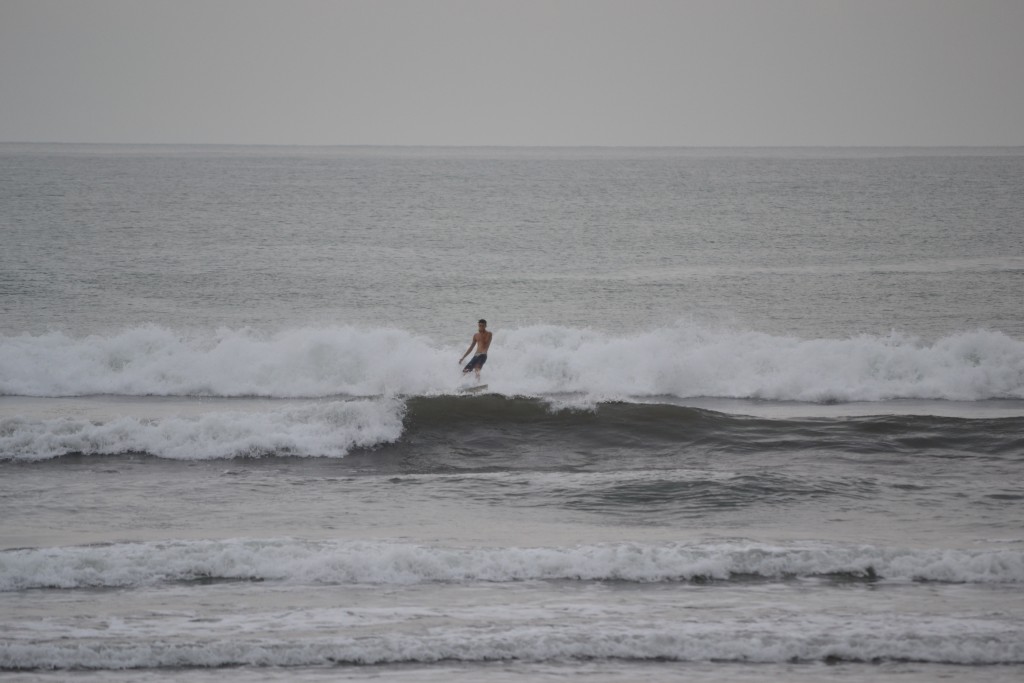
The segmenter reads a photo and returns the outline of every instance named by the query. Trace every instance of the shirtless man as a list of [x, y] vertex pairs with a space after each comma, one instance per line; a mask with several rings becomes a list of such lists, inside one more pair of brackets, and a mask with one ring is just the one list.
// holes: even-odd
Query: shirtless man
[[471, 344], [467, 350], [459, 360], [460, 365], [468, 354], [476, 347], [477, 351], [470, 361], [463, 369], [464, 375], [474, 370], [477, 379], [479, 380], [481, 370], [487, 359], [487, 353], [494, 334], [486, 329], [487, 321], [481, 318], [478, 323], [478, 332], [473, 336]]

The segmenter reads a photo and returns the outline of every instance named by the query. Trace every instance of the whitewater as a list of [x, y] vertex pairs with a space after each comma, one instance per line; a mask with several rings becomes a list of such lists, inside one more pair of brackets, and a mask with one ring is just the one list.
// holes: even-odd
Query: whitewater
[[[982, 330], [955, 333], [930, 342], [895, 332], [886, 336], [863, 335], [846, 339], [804, 339], [683, 324], [623, 337], [589, 329], [538, 326], [500, 330], [501, 352], [488, 369], [488, 382], [496, 392], [508, 395], [582, 394], [613, 399], [655, 396], [766, 399], [785, 401], [874, 401], [904, 398], [968, 400], [1024, 398], [1024, 343], [998, 331]], [[0, 395], [57, 397], [102, 394], [137, 396], [232, 396], [291, 397], [417, 395], [457, 390], [451, 365], [459, 350], [399, 329], [338, 327], [293, 329], [275, 333], [224, 329], [209, 333], [181, 332], [155, 325], [98, 336], [73, 337], [61, 332], [0, 337]]]

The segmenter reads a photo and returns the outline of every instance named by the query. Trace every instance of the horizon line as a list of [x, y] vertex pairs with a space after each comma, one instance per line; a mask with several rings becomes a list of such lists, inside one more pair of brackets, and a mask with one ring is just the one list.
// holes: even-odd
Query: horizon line
[[144, 146], [179, 147], [264, 147], [351, 148], [399, 148], [496, 149], [993, 149], [1024, 148], [1024, 143], [998, 144], [966, 144], [962, 143], [932, 144], [915, 143], [911, 144], [468, 144], [464, 143], [448, 144], [424, 143], [296, 143], [198, 142], [50, 141], [0, 140], [0, 145]]

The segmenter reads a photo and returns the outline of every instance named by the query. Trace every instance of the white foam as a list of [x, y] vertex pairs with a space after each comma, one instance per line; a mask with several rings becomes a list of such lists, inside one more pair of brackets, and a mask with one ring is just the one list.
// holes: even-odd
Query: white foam
[[107, 669], [248, 666], [311, 666], [343, 663], [360, 664], [509, 661], [636, 660], [784, 663], [836, 660], [859, 661], [905, 661], [971, 665], [1024, 664], [1024, 644], [1013, 621], [994, 618], [939, 618], [916, 615], [806, 615], [718, 619], [596, 618], [564, 611], [536, 621], [509, 605], [499, 618], [478, 623], [459, 614], [432, 615], [429, 629], [412, 618], [392, 628], [352, 628], [352, 609], [318, 613], [314, 626], [269, 628], [273, 614], [262, 620], [268, 626], [255, 633], [218, 631], [212, 638], [195, 625], [153, 638], [121, 629], [78, 632], [74, 637], [19, 638], [0, 641], [0, 669]]
[[[992, 330], [963, 331], [929, 342], [897, 333], [886, 336], [865, 335], [846, 339], [805, 339], [682, 323], [623, 337], [586, 329], [549, 326], [497, 330], [486, 372], [491, 391], [509, 395], [577, 394], [608, 399], [649, 396], [752, 398], [795, 401], [874, 401], [907, 398], [971, 401], [1000, 398], [1024, 399], [1024, 342]], [[59, 396], [101, 394], [301, 397], [392, 394], [417, 395], [453, 392], [459, 375], [455, 361], [462, 351], [398, 329], [338, 327], [293, 329], [270, 335], [242, 329], [187, 335], [151, 325], [106, 336], [72, 337], [60, 333], [0, 337], [0, 395]]]
[[848, 575], [888, 581], [933, 581], [963, 583], [1024, 583], [1024, 551], [1007, 549], [985, 550], [892, 549], [873, 546], [847, 546], [816, 544], [777, 546], [749, 543], [677, 544], [610, 543], [569, 547], [450, 548], [378, 541], [229, 540], [225, 541], [188, 541], [14, 550], [0, 552], [0, 590], [12, 591], [36, 588], [128, 587], [209, 578], [274, 580], [305, 584], [411, 584], [435, 582], [509, 582], [529, 580], [608, 580], [643, 582], [694, 580], [729, 580], [739, 577], [779, 578]]
[[958, 333], [930, 343], [895, 333], [884, 337], [867, 335], [846, 339], [804, 339], [774, 336], [756, 332], [683, 325], [622, 337], [586, 330], [542, 326], [510, 331], [500, 338], [500, 356], [495, 353], [495, 369], [501, 363], [501, 381], [490, 380], [491, 388], [507, 393], [541, 394], [563, 392], [607, 397], [624, 396], [653, 396], [747, 398], [799, 401], [876, 401], [903, 398], [962, 400], [970, 401], [995, 398], [1024, 398], [1024, 343], [999, 332], [983, 330]]
[[339, 327], [313, 329], [305, 328], [265, 334], [246, 329], [186, 334], [155, 326], [143, 326], [108, 336], [71, 337], [61, 333], [0, 337], [0, 394], [34, 396], [75, 396], [96, 394], [309, 397], [347, 394], [356, 396], [423, 393], [452, 382], [456, 357], [445, 356], [425, 339], [396, 329]]
[[305, 456], [343, 456], [353, 448], [395, 441], [401, 436], [404, 405], [399, 399], [386, 398], [376, 400], [322, 401], [270, 410], [242, 411], [209, 411], [193, 417], [169, 416], [150, 418], [124, 416], [101, 422], [75, 417], [40, 419], [17, 417], [0, 419], [0, 460], [41, 460], [71, 453], [109, 455], [127, 453], [145, 453], [171, 459], [207, 459], [275, 454]]

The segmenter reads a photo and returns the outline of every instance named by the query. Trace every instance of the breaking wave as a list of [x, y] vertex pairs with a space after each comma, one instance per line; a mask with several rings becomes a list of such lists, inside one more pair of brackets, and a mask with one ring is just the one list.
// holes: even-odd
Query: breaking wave
[[[0, 669], [87, 670], [214, 668], [235, 666], [284, 667], [391, 664], [467, 663], [507, 661], [535, 662], [622, 661], [783, 663], [816, 662], [909, 662], [966, 665], [1011, 665], [1024, 663], [1024, 647], [1013, 624], [995, 618], [929, 619], [882, 615], [852, 623], [845, 617], [801, 617], [799, 621], [759, 618], [713, 622], [647, 620], [643, 626], [624, 626], [617, 620], [588, 618], [585, 623], [541, 625], [492, 625], [485, 629], [464, 627], [431, 632], [396, 631], [390, 634], [283, 637], [278, 625], [274, 638], [253, 636], [240, 640], [179, 635], [150, 643], [108, 637], [90, 638], [80, 632], [64, 641], [0, 643]], [[347, 609], [343, 614], [316, 614], [322, 622], [335, 617], [341, 630], [358, 615]], [[283, 614], [268, 616], [281, 620], [293, 615]]]
[[[633, 335], [617, 336], [593, 330], [551, 326], [537, 326], [497, 331], [493, 353], [485, 374], [491, 390], [509, 396], [572, 393], [610, 400], [649, 396], [745, 398], [818, 402], [867, 401], [913, 398], [971, 401], [998, 398], [1024, 398], [1024, 342], [993, 330], [962, 331], [930, 342], [897, 333], [886, 336], [865, 335], [844, 339], [805, 339], [681, 324]], [[188, 334], [154, 325], [107, 334], [77, 337], [58, 332], [36, 335], [0, 336], [0, 395], [53, 397], [95, 395], [316, 397], [394, 395], [425, 395], [454, 392], [460, 379], [455, 361], [463, 351], [399, 329], [342, 327], [298, 328], [269, 334], [246, 329]]]
[[397, 440], [402, 434], [403, 403], [393, 399], [332, 401], [270, 410], [212, 410], [199, 416], [167, 416], [147, 418], [124, 415], [103, 421], [76, 417], [37, 419], [18, 417], [0, 419], [0, 460], [42, 460], [70, 454], [115, 455], [130, 453], [147, 454], [169, 459], [198, 460], [239, 457], [282, 456], [344, 456], [354, 448], [366, 448]]
[[421, 454], [449, 452], [451, 443], [488, 438], [507, 447], [544, 445], [571, 450], [585, 444], [599, 450], [604, 447], [654, 449], [660, 446], [677, 453], [689, 448], [724, 452], [824, 450], [918, 454], [931, 453], [947, 457], [973, 454], [1006, 455], [1024, 448], [1024, 417], [962, 418], [909, 415], [789, 419], [748, 417], [677, 405], [619, 402], [573, 405], [541, 399], [481, 395], [469, 396], [438, 395], [406, 398], [270, 400], [227, 399], [210, 402], [195, 400], [134, 399], [96, 406], [78, 406], [63, 417], [24, 416], [0, 417], [0, 461], [45, 460], [67, 455], [100, 455], [142, 454], [176, 460], [206, 460], [245, 457], [342, 457], [354, 451], [414, 444]]
[[0, 552], [0, 590], [106, 588], [147, 586], [165, 583], [218, 580], [277, 581], [305, 584], [394, 584], [533, 581], [538, 580], [609, 581], [632, 582], [770, 580], [813, 577], [889, 581], [929, 581], [953, 583], [1024, 583], [1024, 551], [1005, 549], [994, 550], [914, 549], [816, 544], [778, 546], [739, 542], [692, 544], [609, 543], [568, 547], [492, 547], [454, 548], [381, 541], [240, 540], [156, 542], [9, 550]]

